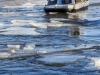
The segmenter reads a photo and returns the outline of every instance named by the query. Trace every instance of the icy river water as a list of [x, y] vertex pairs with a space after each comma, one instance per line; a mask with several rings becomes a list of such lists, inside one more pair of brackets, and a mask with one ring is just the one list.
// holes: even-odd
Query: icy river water
[[90, 0], [90, 4], [88, 8], [88, 9], [76, 12], [70, 13], [55, 13], [45, 14], [44, 10], [43, 10], [45, 3], [46, 5], [46, 0], [0, 0], [0, 75], [100, 75], [100, 5], [100, 1], [98, 0]]

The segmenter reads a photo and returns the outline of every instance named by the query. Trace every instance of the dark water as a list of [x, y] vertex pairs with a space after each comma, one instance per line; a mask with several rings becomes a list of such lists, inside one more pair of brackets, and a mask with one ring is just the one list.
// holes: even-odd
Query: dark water
[[100, 10], [99, 3], [100, 1], [98, 0], [96, 2], [92, 0], [90, 1], [90, 5], [88, 9], [76, 12], [70, 13], [55, 13], [45, 14], [43, 8], [46, 2], [46, 0], [40, 1], [42, 0], [19, 0], [21, 1], [15, 0], [0, 0], [0, 60], [0, 75], [100, 75], [100, 50], [99, 52], [100, 46], [100, 13], [99, 8]]

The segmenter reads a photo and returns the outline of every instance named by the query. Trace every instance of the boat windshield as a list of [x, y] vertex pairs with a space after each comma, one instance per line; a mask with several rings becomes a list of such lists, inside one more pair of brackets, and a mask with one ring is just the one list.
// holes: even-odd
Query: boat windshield
[[62, 0], [62, 4], [68, 4], [72, 3], [72, 0]]
[[53, 5], [57, 4], [57, 0], [48, 0], [48, 5]]

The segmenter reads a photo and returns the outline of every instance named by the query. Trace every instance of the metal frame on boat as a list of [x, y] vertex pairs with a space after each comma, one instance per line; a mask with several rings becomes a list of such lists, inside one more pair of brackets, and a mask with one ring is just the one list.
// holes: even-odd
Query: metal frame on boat
[[88, 7], [89, 3], [89, 1], [87, 0], [48, 0], [47, 6], [46, 4], [44, 8], [45, 12], [70, 12], [74, 10], [78, 10], [83, 8]]

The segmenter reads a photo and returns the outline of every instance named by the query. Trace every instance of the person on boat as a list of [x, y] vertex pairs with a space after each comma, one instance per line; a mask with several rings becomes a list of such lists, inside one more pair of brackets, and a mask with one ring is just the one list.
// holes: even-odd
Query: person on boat
[[75, 0], [75, 3], [82, 2], [84, 1], [82, 0]]
[[62, 4], [67, 4], [71, 3], [71, 0], [62, 0]]
[[49, 3], [50, 4], [52, 5], [57, 3], [57, 0], [50, 0]]

